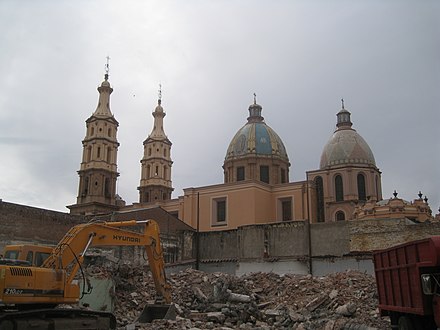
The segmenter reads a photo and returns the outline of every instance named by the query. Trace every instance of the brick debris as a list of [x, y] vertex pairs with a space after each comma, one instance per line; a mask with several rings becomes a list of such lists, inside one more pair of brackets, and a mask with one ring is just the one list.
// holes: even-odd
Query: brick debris
[[207, 273], [193, 269], [189, 269], [169, 275], [167, 279], [172, 288], [172, 297], [177, 316], [175, 320], [155, 320], [151, 323], [140, 323], [136, 322], [145, 305], [155, 300], [155, 290], [153, 280], [150, 273], [145, 269], [124, 265], [111, 272], [116, 284], [115, 313], [118, 321], [119, 329], [195, 329], [227, 329], [293, 329], [300, 330], [317, 329], [332, 330], [336, 329], [359, 330], [385, 329], [390, 328], [389, 318], [379, 316], [377, 293], [374, 276], [353, 270], [321, 276], [266, 273], [259, 272], [241, 276], [240, 277], [222, 273]]

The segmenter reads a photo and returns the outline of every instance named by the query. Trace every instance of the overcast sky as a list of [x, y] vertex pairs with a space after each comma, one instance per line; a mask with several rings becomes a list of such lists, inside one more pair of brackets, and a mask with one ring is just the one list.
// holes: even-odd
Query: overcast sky
[[0, 0], [0, 198], [5, 201], [67, 212], [65, 206], [76, 203], [85, 121], [96, 109], [98, 98], [97, 88], [103, 80], [106, 55], [110, 56], [111, 110], [119, 122], [118, 193], [129, 204], [137, 201], [143, 143], [153, 127], [152, 112], [156, 106], [158, 85], [162, 83], [165, 131], [172, 143], [174, 198], [183, 194], [183, 188], [204, 186], [223, 182], [222, 166], [228, 145], [237, 130], [244, 125], [255, 92], [267, 124], [275, 130], [284, 142], [291, 162], [290, 181], [305, 180], [306, 171], [318, 169], [322, 150], [334, 131], [341, 98], [352, 115], [353, 127], [368, 143], [382, 172], [383, 197], [390, 198], [395, 188], [402, 199], [413, 200], [419, 191], [427, 196], [435, 214], [440, 205], [440, 145], [439, 141], [440, 103], [440, 1], [421, 0], [297, 1], [289, 0], [157, 1], [74, 1]]

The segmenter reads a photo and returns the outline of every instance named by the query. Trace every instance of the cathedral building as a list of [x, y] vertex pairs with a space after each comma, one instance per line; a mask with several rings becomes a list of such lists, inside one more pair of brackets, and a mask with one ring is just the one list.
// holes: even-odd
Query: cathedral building
[[[257, 103], [256, 96], [248, 109], [249, 113], [246, 121], [233, 137], [227, 149], [223, 165], [224, 182], [207, 186], [183, 189], [183, 195], [173, 199], [171, 143], [164, 131], [164, 120], [165, 116], [160, 93], [157, 106], [153, 112], [154, 122], [152, 131], [143, 143], [143, 157], [140, 161], [141, 167], [138, 202], [128, 206], [116, 193], [118, 140], [116, 135], [118, 123], [110, 111], [110, 96], [112, 90], [106, 73], [104, 82], [98, 87], [99, 97], [97, 109], [86, 122], [86, 136], [83, 141], [83, 155], [79, 172], [79, 186], [76, 204], [68, 206], [72, 214], [93, 215], [111, 214], [117, 212], [127, 213], [159, 207], [200, 232], [236, 229], [246, 225], [276, 223], [285, 221], [306, 220], [312, 223], [356, 220], [366, 216], [361, 208], [382, 202], [381, 174], [369, 145], [353, 127], [350, 114], [343, 104], [336, 116], [336, 129], [323, 149], [319, 169], [307, 171], [305, 181], [290, 182], [289, 177], [290, 162], [283, 139], [266, 123], [262, 113], [263, 107]], [[424, 216], [423, 220], [432, 219], [429, 207]]]

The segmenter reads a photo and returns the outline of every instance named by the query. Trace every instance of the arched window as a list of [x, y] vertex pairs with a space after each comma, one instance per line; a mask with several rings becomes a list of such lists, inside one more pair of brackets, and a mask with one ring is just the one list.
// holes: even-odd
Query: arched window
[[323, 222], [325, 221], [324, 214], [324, 200], [323, 185], [323, 181], [322, 177], [318, 176], [317, 176], [314, 181], [315, 182], [316, 192], [317, 215], [317, 222]]
[[244, 166], [240, 166], [236, 168], [237, 176], [237, 181], [241, 181], [245, 180], [245, 170]]
[[337, 211], [335, 217], [337, 222], [338, 221], [344, 221], [345, 219], [345, 213], [342, 211]]
[[269, 166], [265, 165], [261, 165], [260, 168], [260, 181], [267, 183], [269, 183]]
[[359, 173], [357, 176], [358, 197], [358, 199], [361, 201], [366, 201], [366, 192], [365, 181], [365, 177], [363, 174]]
[[286, 170], [283, 168], [281, 168], [281, 183], [285, 183], [287, 182], [286, 177]]
[[105, 178], [104, 191], [105, 198], [106, 197], [111, 197], [110, 188], [110, 182], [109, 178]]
[[83, 189], [83, 196], [87, 196], [88, 192], [89, 182], [89, 177], [85, 177]]
[[88, 162], [91, 161], [92, 153], [92, 148], [90, 145], [87, 149], [87, 157], [86, 161]]
[[335, 178], [335, 193], [336, 201], [342, 201], [344, 200], [343, 183], [341, 175], [337, 175]]

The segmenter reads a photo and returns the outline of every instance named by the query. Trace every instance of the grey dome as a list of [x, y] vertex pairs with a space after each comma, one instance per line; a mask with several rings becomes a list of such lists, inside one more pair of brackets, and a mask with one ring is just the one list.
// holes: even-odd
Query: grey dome
[[350, 120], [350, 113], [343, 108], [337, 115], [338, 117], [337, 129], [327, 143], [324, 148], [321, 156], [320, 169], [324, 169], [333, 166], [349, 164], [363, 164], [376, 166], [374, 155], [367, 143], [355, 130], [351, 128], [352, 124]]

